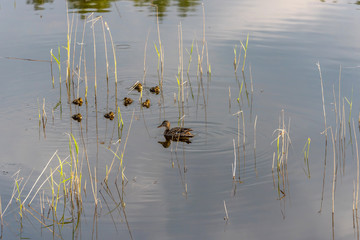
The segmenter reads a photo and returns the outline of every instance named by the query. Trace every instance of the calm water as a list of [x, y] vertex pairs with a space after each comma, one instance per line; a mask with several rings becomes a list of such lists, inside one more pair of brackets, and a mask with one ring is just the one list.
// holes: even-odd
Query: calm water
[[[88, 89], [88, 104], [78, 107], [68, 104], [66, 86], [66, 58], [67, 8], [65, 1], [0, 1], [0, 82], [0, 122], [2, 126], [0, 145], [1, 158], [0, 183], [2, 210], [9, 203], [13, 190], [15, 174], [20, 169], [19, 178], [23, 178], [21, 200], [25, 199], [35, 181], [56, 150], [61, 160], [69, 156], [68, 133], [72, 133], [80, 146], [80, 159], [84, 159], [83, 176], [86, 186], [79, 228], [73, 233], [75, 223], [55, 228], [55, 235], [45, 228], [28, 212], [20, 221], [18, 201], [14, 198], [4, 214], [4, 239], [32, 238], [99, 239], [192, 239], [332, 239], [332, 185], [333, 161], [331, 137], [328, 142], [324, 198], [320, 214], [325, 146], [324, 123], [319, 72], [315, 63], [320, 62], [323, 77], [327, 125], [336, 128], [333, 89], [338, 103], [339, 71], [341, 65], [341, 102], [344, 102], [345, 122], [349, 119], [350, 107], [346, 100], [352, 101], [351, 117], [357, 122], [360, 108], [358, 95], [360, 74], [359, 63], [360, 56], [359, 7], [354, 1], [279, 0], [271, 2], [262, 0], [250, 1], [204, 1], [205, 33], [211, 70], [211, 78], [206, 73], [207, 65], [206, 54], [203, 63], [204, 73], [201, 79], [197, 73], [197, 52], [194, 46], [188, 79], [186, 73], [192, 41], [197, 42], [199, 51], [202, 47], [203, 27], [203, 9], [200, 1], [164, 1], [158, 6], [161, 39], [164, 52], [163, 96], [149, 93], [149, 88], [158, 84], [158, 59], [154, 44], [158, 45], [156, 13], [147, 1], [68, 1], [69, 20], [74, 22], [71, 49], [76, 41], [74, 69], [78, 66], [84, 23], [86, 21], [84, 46], [86, 57]], [[117, 121], [106, 120], [103, 116], [107, 111], [115, 111], [114, 63], [109, 35], [106, 35], [109, 61], [109, 84], [107, 89], [104, 43], [101, 21], [95, 22], [97, 101], [95, 105], [94, 90], [95, 73], [92, 27], [87, 18], [95, 10], [94, 17], [101, 16], [109, 25], [116, 50], [118, 80], [117, 97], [124, 123], [120, 152], [124, 148], [125, 138], [129, 134], [124, 155], [125, 174], [129, 181], [124, 189], [125, 219], [115, 183], [119, 166], [118, 160], [109, 178], [110, 195], [104, 186], [103, 180], [114, 156], [108, 148], [116, 151], [118, 138]], [[345, 143], [346, 151], [345, 163], [338, 165], [335, 206], [334, 239], [357, 239], [353, 225], [353, 182], [356, 178], [356, 167], [353, 130], [347, 126]], [[164, 142], [163, 129], [156, 128], [165, 118], [175, 126], [179, 117], [178, 103], [174, 103], [174, 93], [178, 93], [176, 77], [179, 63], [178, 28], [180, 22], [182, 27], [184, 55], [184, 81], [191, 83], [193, 98], [189, 86], [185, 90], [185, 126], [193, 128], [195, 135], [190, 144], [173, 142], [167, 149], [158, 142]], [[287, 125], [291, 119], [287, 185], [280, 197], [271, 172], [276, 143], [276, 131], [283, 108]], [[248, 33], [249, 39], [244, 76], [241, 72], [242, 59], [236, 76], [233, 65], [235, 44], [239, 52], [240, 40], [245, 42]], [[93, 174], [96, 166], [99, 205], [95, 223], [93, 216], [95, 210], [88, 169], [84, 155], [84, 144]], [[138, 102], [139, 93], [128, 89], [137, 81], [144, 81], [144, 49], [147, 41], [144, 99], [151, 99], [150, 109], [142, 108]], [[243, 111], [245, 130], [240, 116], [240, 144], [235, 183], [232, 179], [231, 165], [234, 159], [233, 139], [238, 142], [238, 118], [232, 114]], [[61, 86], [55, 59], [52, 67], [55, 84], [53, 88], [50, 62], [50, 49], [57, 56], [59, 45], [61, 49]], [[311, 138], [309, 157], [310, 179], [305, 173], [303, 148], [307, 138]], [[38, 118], [44, 100], [48, 120], [44, 132]], [[79, 96], [85, 96], [84, 64], [82, 60]], [[129, 96], [136, 100], [128, 107], [122, 106], [122, 98]], [[71, 119], [71, 115], [79, 112], [84, 116], [81, 124]], [[254, 157], [254, 121], [257, 116], [256, 153]], [[50, 173], [48, 168], [36, 186], [36, 191]], [[77, 95], [77, 76], [75, 75], [71, 98]], [[236, 101], [244, 78], [246, 85], [243, 89], [240, 104]], [[50, 200], [50, 182], [41, 187]], [[38, 196], [31, 205], [36, 211], [40, 211]], [[224, 200], [228, 209], [229, 221], [225, 221]], [[49, 163], [53, 170], [58, 164], [58, 158]], [[70, 211], [66, 210], [66, 220], [70, 221]], [[251, 76], [254, 84], [251, 94]], [[229, 87], [232, 99], [229, 105]], [[243, 136], [245, 136], [245, 153], [243, 146]]]

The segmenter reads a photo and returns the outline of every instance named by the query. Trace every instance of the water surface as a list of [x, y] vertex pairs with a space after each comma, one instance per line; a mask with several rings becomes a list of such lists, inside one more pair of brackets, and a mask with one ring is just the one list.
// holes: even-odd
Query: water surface
[[[163, 1], [158, 3], [160, 32], [164, 55], [163, 95], [156, 95], [149, 93], [149, 88], [158, 84], [159, 80], [157, 69], [158, 59], [154, 44], [158, 45], [156, 9], [147, 1], [69, 1], [28, 1], [24, 3], [16, 1], [1, 2], [0, 26], [1, 112], [1, 196], [3, 208], [10, 200], [14, 183], [12, 175], [21, 168], [19, 176], [29, 180], [22, 195], [23, 200], [56, 149], [60, 158], [65, 159], [69, 154], [68, 133], [72, 133], [80, 146], [80, 158], [84, 159], [84, 144], [93, 170], [96, 166], [100, 204], [97, 210], [95, 229], [93, 225], [94, 203], [87, 166], [83, 165], [83, 175], [87, 182], [80, 228], [72, 234], [73, 224], [64, 225], [60, 237], [45, 229], [29, 214], [20, 225], [19, 208], [14, 199], [5, 216], [4, 238], [13, 239], [19, 236], [33, 238], [73, 238], [80, 239], [121, 237], [131, 239], [274, 239], [355, 239], [353, 224], [353, 181], [356, 177], [356, 165], [353, 141], [353, 129], [346, 128], [346, 154], [345, 165], [338, 165], [336, 192], [334, 236], [332, 236], [331, 214], [332, 160], [332, 145], [329, 136], [328, 143], [324, 198], [322, 212], [318, 213], [321, 205], [325, 143], [320, 80], [316, 62], [321, 64], [328, 126], [336, 128], [333, 87], [338, 101], [339, 71], [341, 66], [341, 96], [347, 123], [351, 107], [346, 100], [352, 101], [351, 117], [357, 126], [359, 79], [358, 61], [359, 57], [359, 7], [354, 1], [329, 2], [325, 1], [235, 1], [204, 1], [205, 31], [211, 75], [207, 74], [206, 54], [203, 63], [204, 72], [201, 78], [197, 70], [197, 52], [194, 44], [188, 80], [186, 73], [192, 42], [197, 42], [200, 53], [202, 47], [203, 29], [203, 9], [200, 1]], [[78, 65], [84, 21], [86, 25], [84, 50], [86, 54], [88, 88], [88, 103], [80, 107], [69, 104], [66, 89], [66, 56], [67, 8], [76, 38], [76, 46], [74, 68]], [[114, 156], [108, 147], [116, 151], [118, 137], [117, 120], [111, 121], [102, 118], [107, 111], [116, 111], [116, 100], [124, 120], [121, 149], [128, 133], [133, 111], [134, 115], [126, 145], [124, 159], [125, 173], [128, 179], [124, 192], [126, 220], [122, 211], [106, 192], [103, 180]], [[184, 80], [191, 83], [193, 98], [189, 87], [185, 89], [184, 125], [194, 129], [195, 136], [190, 144], [172, 142], [168, 148], [163, 147], [164, 138], [157, 126], [166, 118], [176, 127], [179, 116], [178, 103], [174, 103], [174, 94], [178, 94], [177, 79], [179, 62], [178, 27], [180, 23], [183, 31], [184, 65]], [[272, 161], [276, 146], [274, 130], [278, 129], [282, 109], [284, 109], [286, 123], [291, 122], [289, 134], [291, 139], [288, 163], [288, 183], [285, 197], [280, 198], [272, 174]], [[95, 105], [93, 38], [91, 24], [87, 18], [93, 11], [95, 17], [100, 16], [108, 23], [116, 49], [118, 82], [116, 99], [114, 65], [109, 34], [107, 40], [109, 64], [109, 81], [107, 86], [103, 32], [100, 20], [95, 24], [97, 100]], [[128, 88], [137, 81], [143, 81], [144, 69], [144, 49], [147, 40], [146, 74], [143, 100], [151, 99], [150, 109], [142, 108], [138, 102], [139, 93]], [[244, 76], [241, 71], [242, 60], [236, 76], [233, 65], [235, 45], [239, 54], [240, 41], [245, 42], [248, 33], [249, 39]], [[240, 117], [239, 145], [236, 181], [232, 180], [231, 165], [234, 159], [233, 139], [238, 142], [238, 117], [233, 115], [242, 109], [244, 115], [245, 131]], [[50, 61], [50, 49], [56, 56], [60, 45], [62, 82], [60, 86], [57, 65], [53, 59], [54, 88], [52, 84]], [[306, 176], [302, 150], [308, 137], [311, 141], [309, 157], [311, 177]], [[115, 182], [119, 162], [109, 179], [109, 187], [119, 203]], [[44, 100], [48, 121], [44, 132], [38, 117]], [[79, 96], [85, 96], [84, 70], [82, 66]], [[131, 96], [136, 101], [128, 107], [121, 105], [124, 96]], [[71, 115], [78, 112], [84, 115], [81, 124], [71, 119]], [[254, 122], [257, 115], [256, 154], [254, 157]], [[75, 74], [71, 98], [77, 97], [77, 78]], [[246, 83], [239, 104], [237, 98], [244, 78]], [[224, 200], [228, 209], [229, 221], [224, 221]], [[31, 204], [35, 209], [39, 209], [39, 199]], [[54, 169], [58, 164], [57, 160], [50, 164]], [[49, 194], [49, 183], [43, 189]], [[229, 106], [229, 87], [232, 96]], [[243, 136], [245, 136], [245, 153], [243, 146]]]

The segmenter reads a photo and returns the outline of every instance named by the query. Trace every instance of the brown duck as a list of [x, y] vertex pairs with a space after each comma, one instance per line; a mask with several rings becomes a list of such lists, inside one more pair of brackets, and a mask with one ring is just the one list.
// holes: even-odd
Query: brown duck
[[141, 92], [143, 88], [141, 83], [138, 82], [134, 84], [134, 89], [135, 89], [139, 92]]
[[155, 87], [150, 88], [150, 92], [157, 94], [161, 93], [160, 92], [160, 90], [159, 86], [155, 86]]
[[72, 116], [73, 119], [79, 122], [81, 122], [82, 118], [82, 115], [79, 113], [75, 114]]
[[126, 106], [132, 104], [133, 100], [133, 99], [126, 97], [124, 99], [124, 105]]
[[150, 100], [148, 99], [146, 99], [146, 101], [142, 103], [142, 106], [148, 108], [150, 107]]
[[83, 100], [80, 96], [80, 98], [75, 99], [71, 102], [74, 104], [80, 106], [83, 104]]
[[166, 139], [179, 140], [187, 139], [192, 137], [195, 136], [191, 133], [192, 129], [190, 128], [186, 128], [178, 127], [170, 128], [170, 122], [166, 120], [162, 122], [162, 124], [158, 126], [158, 128], [163, 127], [165, 127], [164, 135]]
[[110, 112], [105, 114], [104, 117], [108, 119], [113, 120], [115, 116], [115, 115], [111, 110]]

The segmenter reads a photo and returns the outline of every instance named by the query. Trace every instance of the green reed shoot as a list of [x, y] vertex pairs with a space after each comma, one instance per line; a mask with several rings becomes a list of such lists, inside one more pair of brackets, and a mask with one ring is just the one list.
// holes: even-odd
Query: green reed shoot
[[190, 49], [190, 53], [187, 49], [185, 49], [189, 56], [189, 58], [187, 70], [187, 74], [189, 75], [190, 66], [192, 61], [192, 56], [194, 44], [194, 40], [193, 39], [192, 44]]
[[158, 58], [157, 71], [159, 72], [160, 63], [161, 59], [161, 56], [156, 44], [155, 42], [154, 45]]
[[310, 174], [309, 159], [309, 152], [311, 140], [311, 138], [308, 138], [305, 144], [303, 149], [304, 157], [304, 163], [306, 167], [306, 170], [304, 170], [307, 177], [310, 178]]
[[[58, 190], [57, 195], [60, 196], [61, 184], [61, 183], [63, 184], [64, 200], [65, 202], [66, 188], [66, 182], [72, 178], [66, 180], [66, 175], [64, 171], [64, 166], [63, 162], [58, 155], [57, 155], [59, 163], [58, 167], [60, 167], [60, 169], [58, 171], [60, 176], [60, 180], [58, 186]], [[63, 214], [61, 218], [63, 219], [64, 218], [65, 208], [65, 203], [64, 205], [64, 209]]]
[[181, 98], [180, 94], [181, 86], [180, 80], [178, 76], [176, 76], [176, 78], [178, 86], [178, 103], [180, 103], [180, 96]]
[[23, 204], [21, 200], [21, 192], [19, 183], [18, 179], [15, 179], [16, 188], [17, 192], [18, 195], [16, 199], [19, 203], [19, 214], [22, 219], [23, 213]]
[[[50, 177], [51, 191], [51, 205], [54, 210], [55, 213], [56, 211], [56, 206], [54, 198], [55, 199], [56, 199], [55, 195], [53, 174], [52, 173]], [[50, 172], [53, 172], [52, 169], [53, 168], [50, 168]]]
[[244, 57], [243, 61], [242, 72], [244, 72], [245, 63], [247, 54], [248, 42], [249, 38], [249, 34], [248, 33], [246, 42], [245, 47], [241, 40], [240, 41], [241, 44], [243, 49], [244, 49]]
[[233, 50], [234, 52], [234, 59], [233, 64], [235, 69], [236, 69], [237, 61], [237, 45], [235, 45]]
[[121, 139], [122, 135], [123, 125], [124, 127], [123, 119], [121, 113], [119, 105], [117, 110], [118, 110], [117, 118], [118, 116], [118, 138]]
[[121, 127], [122, 129], [124, 125], [123, 120], [120, 109], [120, 107], [118, 107], [118, 126], [119, 128], [121, 123]]
[[237, 55], [237, 45], [235, 45], [234, 48], [234, 60], [233, 65], [234, 63], [234, 69], [236, 73], [240, 62], [241, 55], [241, 51], [242, 49], [240, 46], [239, 51], [239, 55]]
[[243, 87], [244, 83], [244, 81], [242, 81], [239, 91], [239, 94], [237, 100], [240, 104], [240, 100]]
[[37, 99], [38, 109], [39, 125], [40, 128], [41, 122], [41, 115], [40, 108], [39, 99]]
[[52, 58], [54, 58], [58, 66], [59, 72], [59, 81], [61, 85], [61, 66], [60, 51], [60, 46], [58, 46], [58, 57], [55, 57], [54, 53], [53, 55], [53, 49], [50, 50], [50, 55], [51, 53]]

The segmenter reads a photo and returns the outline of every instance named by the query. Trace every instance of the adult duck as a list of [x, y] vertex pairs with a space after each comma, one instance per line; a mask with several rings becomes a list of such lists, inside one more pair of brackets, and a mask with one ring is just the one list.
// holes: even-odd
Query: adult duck
[[170, 128], [170, 122], [166, 120], [164, 121], [163, 121], [161, 125], [157, 126], [159, 127], [157, 128], [164, 127], [166, 128], [164, 132], [164, 134], [165, 138], [175, 140], [181, 140], [190, 138], [194, 136], [191, 132], [193, 130], [190, 128], [186, 128], [178, 127]]

